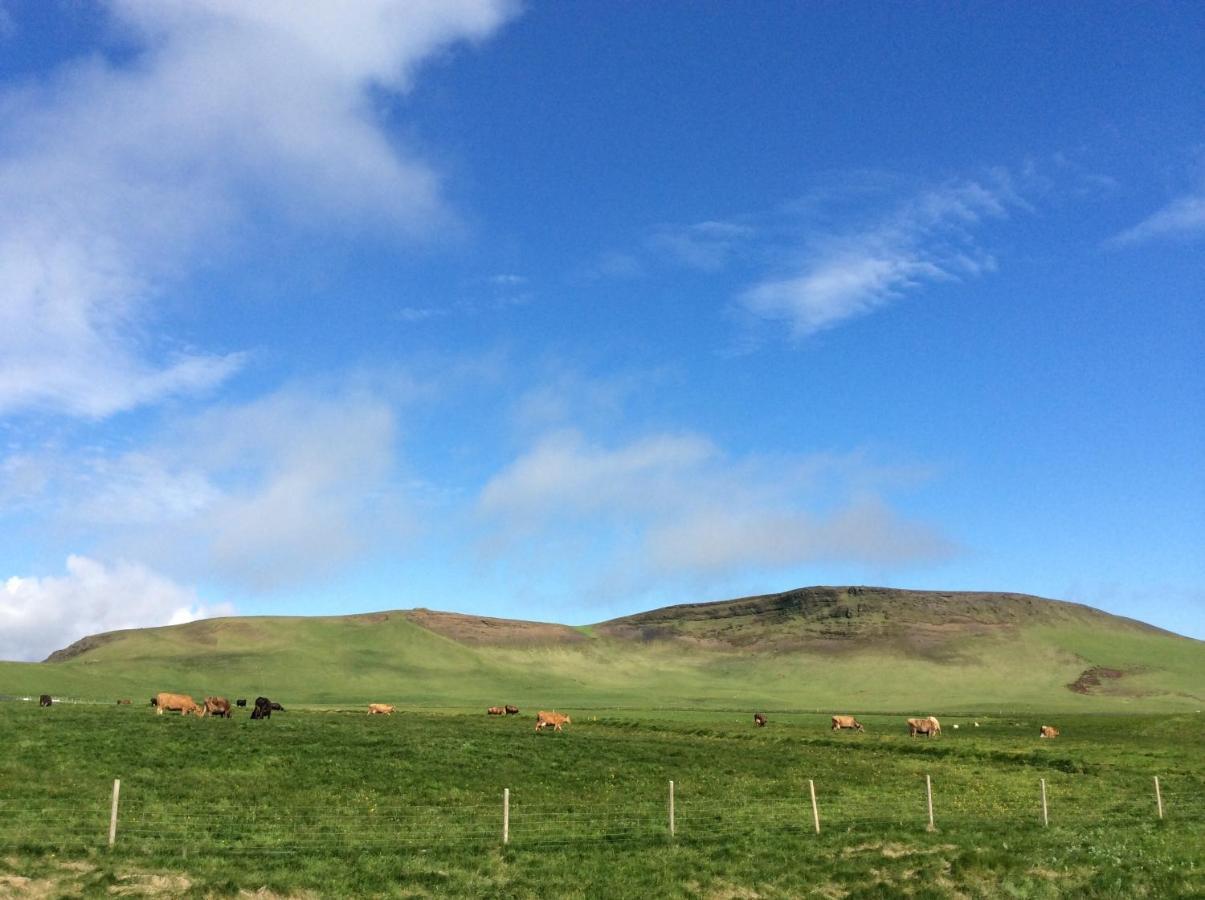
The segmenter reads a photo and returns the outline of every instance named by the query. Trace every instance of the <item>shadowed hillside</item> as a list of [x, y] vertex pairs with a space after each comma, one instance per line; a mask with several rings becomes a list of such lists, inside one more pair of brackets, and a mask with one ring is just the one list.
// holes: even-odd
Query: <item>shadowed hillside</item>
[[939, 657], [958, 650], [974, 651], [967, 637], [1014, 637], [1028, 625], [1116, 629], [1178, 637], [1147, 624], [1114, 616], [1087, 606], [1012, 593], [918, 591], [871, 587], [811, 587], [780, 593], [719, 602], [677, 605], [612, 620], [595, 627], [599, 633], [630, 640], [667, 640], [713, 647], [763, 651], [857, 652], [873, 648], [894, 648], [904, 653]]
[[480, 706], [512, 701], [524, 706], [661, 708], [665, 707], [874, 710], [1040, 708], [1085, 710], [1198, 709], [1205, 703], [1205, 644], [1084, 606], [1015, 594], [925, 592], [863, 587], [818, 587], [729, 601], [671, 606], [582, 628], [415, 609], [336, 617], [241, 617], [90, 636], [54, 654], [45, 663], [0, 663], [0, 695], [51, 693], [84, 698], [146, 697], [160, 688], [232, 696], [267, 695], [294, 703], [343, 704], [380, 700], [415, 706]]

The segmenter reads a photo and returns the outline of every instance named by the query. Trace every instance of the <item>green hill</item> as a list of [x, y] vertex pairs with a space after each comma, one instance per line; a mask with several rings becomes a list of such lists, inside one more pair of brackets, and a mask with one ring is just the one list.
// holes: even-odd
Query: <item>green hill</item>
[[1089, 711], [1199, 709], [1205, 701], [1205, 643], [1076, 604], [1014, 594], [928, 592], [862, 587], [821, 587], [715, 603], [673, 606], [580, 628], [419, 610], [336, 617], [239, 617], [90, 636], [38, 663], [0, 663], [0, 695], [52, 694], [85, 699], [144, 698], [161, 689], [230, 696], [268, 695], [287, 704], [358, 704], [377, 699], [406, 706], [473, 707], [512, 702], [524, 707], [595, 708], [761, 708], [769, 710], [970, 711], [1030, 708]]

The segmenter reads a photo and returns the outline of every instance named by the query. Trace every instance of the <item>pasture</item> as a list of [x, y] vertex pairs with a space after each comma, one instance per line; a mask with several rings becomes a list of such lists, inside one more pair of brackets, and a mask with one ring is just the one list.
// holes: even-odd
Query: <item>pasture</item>
[[[246, 891], [282, 896], [650, 896], [759, 897], [1020, 896], [1199, 896], [1205, 889], [1205, 723], [1202, 716], [1014, 715], [944, 718], [942, 737], [909, 739], [901, 715], [860, 715], [867, 733], [829, 733], [827, 715], [773, 712], [766, 728], [754, 728], [750, 711], [647, 712], [565, 708], [574, 717], [563, 733], [534, 733], [534, 707], [517, 717], [489, 717], [481, 710], [407, 711], [368, 717], [365, 707], [295, 709], [283, 695], [288, 712], [257, 723], [243, 709], [231, 721], [156, 715], [146, 706], [0, 703], [0, 896], [233, 895]], [[106, 847], [113, 778], [122, 782], [116, 846]], [[502, 846], [502, 789], [510, 788], [510, 844]], [[924, 776], [932, 777], [936, 831], [928, 832]], [[822, 832], [814, 833], [808, 779], [815, 782]], [[1039, 724], [1057, 723], [1064, 734], [1053, 742], [1037, 739]], [[667, 787], [675, 781], [675, 835], [669, 835]], [[1157, 818], [1152, 776], [1159, 775], [1166, 818]], [[1041, 825], [1040, 779], [1046, 780], [1050, 825]]]

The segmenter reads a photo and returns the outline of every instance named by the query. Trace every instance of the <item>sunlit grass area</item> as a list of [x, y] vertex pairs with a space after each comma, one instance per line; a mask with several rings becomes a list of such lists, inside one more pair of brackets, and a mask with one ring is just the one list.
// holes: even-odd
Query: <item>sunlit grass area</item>
[[[2, 877], [39, 880], [63, 893], [95, 895], [154, 883], [161, 894], [204, 896], [265, 888], [282, 895], [525, 896], [741, 895], [792, 896], [816, 890], [835, 896], [894, 896], [909, 891], [937, 896], [1191, 896], [1202, 888], [1200, 848], [1205, 837], [1205, 727], [1199, 715], [1141, 716], [1014, 713], [1001, 717], [944, 717], [939, 738], [909, 738], [900, 715], [861, 715], [866, 733], [832, 733], [826, 715], [776, 713], [761, 730], [744, 714], [699, 710], [623, 712], [565, 709], [574, 719], [562, 734], [533, 732], [534, 717], [488, 718], [483, 713], [410, 711], [370, 718], [361, 710], [289, 710], [263, 722], [155, 716], [149, 708], [0, 703], [1, 810]], [[115, 848], [106, 847], [114, 778], [122, 779]], [[504, 788], [510, 791], [509, 844], [502, 845]], [[1036, 737], [1041, 723], [1058, 724], [1063, 734], [1052, 742]], [[932, 780], [935, 830], [929, 832], [925, 776]], [[808, 782], [815, 786], [821, 831], [815, 834]], [[674, 835], [669, 834], [669, 781], [674, 781]], [[1159, 820], [1153, 778], [1159, 776], [1165, 817]], [[1049, 826], [1042, 824], [1041, 787], [1045, 780]]]

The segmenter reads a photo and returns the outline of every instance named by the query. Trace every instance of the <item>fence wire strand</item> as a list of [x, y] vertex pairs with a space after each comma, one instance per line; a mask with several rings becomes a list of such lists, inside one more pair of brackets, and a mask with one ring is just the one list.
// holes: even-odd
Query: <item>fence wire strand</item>
[[[332, 804], [293, 806], [281, 811], [265, 807], [242, 808], [225, 802], [202, 807], [196, 798], [139, 796], [138, 786], [124, 785], [118, 814], [117, 844], [125, 850], [144, 854], [215, 851], [243, 854], [345, 853], [497, 845], [503, 841], [502, 800], [457, 798], [441, 803]], [[806, 792], [774, 797], [728, 798], [696, 795], [679, 787], [675, 802], [675, 835], [670, 835], [667, 798], [599, 802], [595, 808], [578, 799], [568, 806], [510, 798], [509, 837], [513, 846], [534, 848], [596, 842], [619, 844], [733, 839], [770, 832], [806, 835], [814, 830], [811, 803]], [[109, 799], [44, 796], [29, 806], [13, 799], [0, 801], [0, 848], [75, 851], [108, 844]], [[898, 782], [893, 785], [858, 785], [859, 792], [817, 784], [817, 807], [822, 829], [836, 832], [903, 827], [923, 828], [928, 819], [924, 787]], [[1158, 819], [1154, 788], [1068, 782], [1047, 782], [1047, 806], [1051, 826], [1136, 825]], [[1042, 827], [1041, 789], [1036, 779], [1031, 790], [1009, 784], [987, 794], [934, 785], [934, 815], [938, 827]], [[1205, 796], [1187, 785], [1161, 783], [1164, 819], [1197, 824], [1205, 820]]]

